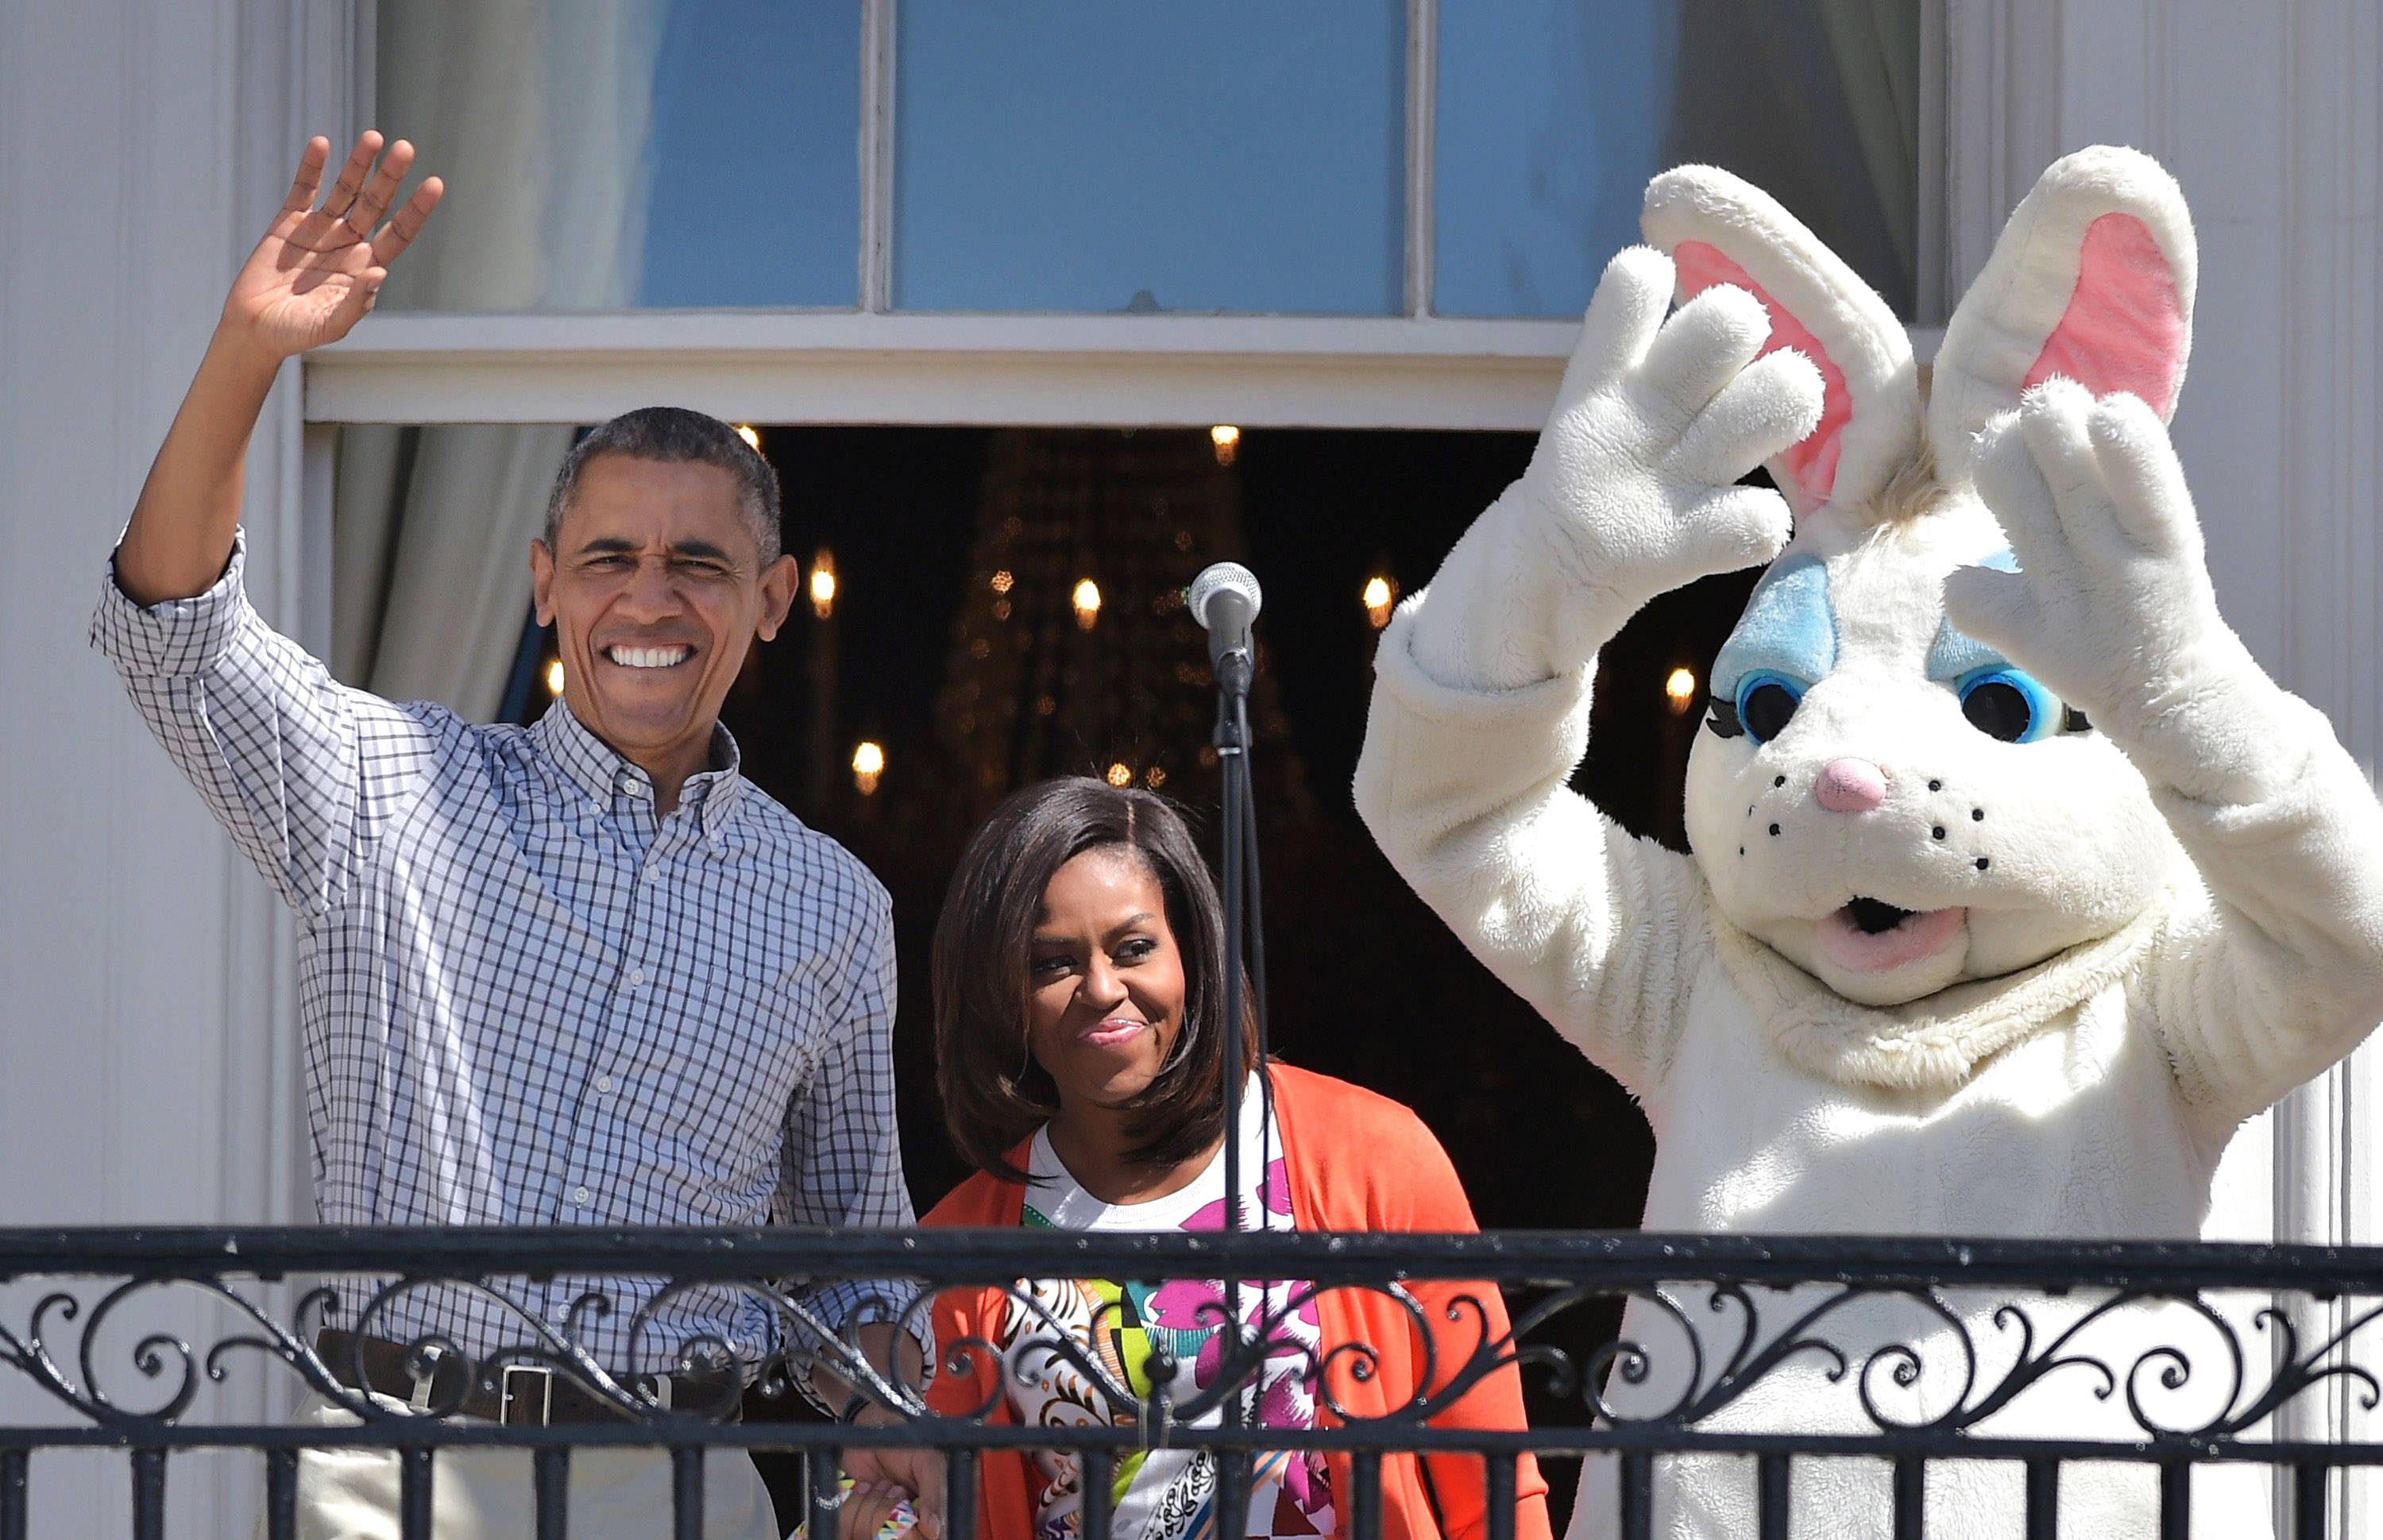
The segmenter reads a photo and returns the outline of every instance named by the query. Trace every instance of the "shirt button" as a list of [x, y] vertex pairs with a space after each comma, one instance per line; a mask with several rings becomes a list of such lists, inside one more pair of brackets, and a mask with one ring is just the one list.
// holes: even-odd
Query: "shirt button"
[[596, 1080], [594, 1089], [600, 1094], [611, 1094], [615, 1088], [615, 1081], [610, 1076], [602, 1076]]
[[585, 1207], [592, 1201], [592, 1190], [585, 1185], [574, 1188], [572, 1194], [572, 1202], [578, 1207]]
[[628, 978], [627, 982], [632, 989], [641, 988], [645, 984], [647, 976], [642, 967], [632, 968]]

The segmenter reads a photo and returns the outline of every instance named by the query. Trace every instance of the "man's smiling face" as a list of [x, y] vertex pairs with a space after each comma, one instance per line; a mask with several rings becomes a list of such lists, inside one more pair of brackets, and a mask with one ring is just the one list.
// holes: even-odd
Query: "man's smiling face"
[[603, 452], [586, 463], [550, 548], [543, 539], [532, 543], [537, 616], [558, 628], [567, 705], [591, 732], [658, 779], [674, 782], [706, 768], [717, 712], [756, 635], [770, 640], [784, 622], [793, 598], [794, 562], [782, 556], [763, 566], [758, 531], [745, 511], [740, 480], [728, 469], [699, 462], [664, 462]]

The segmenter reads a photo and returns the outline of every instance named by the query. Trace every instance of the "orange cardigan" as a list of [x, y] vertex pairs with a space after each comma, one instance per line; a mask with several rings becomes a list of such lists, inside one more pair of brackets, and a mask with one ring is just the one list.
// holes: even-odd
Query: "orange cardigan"
[[[1477, 1227], [1458, 1177], [1436, 1139], [1405, 1106], [1342, 1081], [1278, 1064], [1270, 1066], [1296, 1226], [1301, 1231], [1472, 1232]], [[1417, 1322], [1406, 1309], [1377, 1292], [1345, 1288], [1327, 1291], [1317, 1300], [1322, 1351], [1353, 1341], [1372, 1344], [1381, 1355], [1370, 1379], [1336, 1375], [1332, 1394], [1359, 1417], [1381, 1416], [1414, 1397], [1425, 1363]], [[1487, 1540], [1484, 1462], [1468, 1454], [1386, 1453], [1381, 1462], [1383, 1540]], [[1509, 1332], [1508, 1315], [1494, 1286], [1435, 1279], [1408, 1285], [1435, 1339], [1442, 1379], [1469, 1361], [1484, 1329], [1497, 1341]], [[1027, 1456], [1019, 1450], [988, 1450], [980, 1462], [981, 1540], [1031, 1540], [1032, 1520]], [[928, 1226], [1015, 1227], [1020, 1223], [1024, 1187], [980, 1172], [953, 1191], [923, 1219]], [[938, 1296], [932, 1312], [940, 1362], [963, 1340], [998, 1341], [1008, 1300], [1001, 1290], [955, 1288]], [[1519, 1374], [1511, 1363], [1486, 1377], [1432, 1420], [1436, 1426], [1516, 1430], [1525, 1427]], [[957, 1415], [992, 1402], [991, 1421], [1006, 1423], [1015, 1417], [1006, 1395], [996, 1395], [997, 1358], [980, 1352], [969, 1355], [972, 1374], [938, 1374], [926, 1397], [934, 1411]], [[1543, 1478], [1526, 1453], [1517, 1461], [1515, 1540], [1551, 1540]], [[1348, 1454], [1327, 1456], [1342, 1514], [1354, 1485]], [[1483, 1314], [1448, 1308], [1459, 1293], [1470, 1293], [1483, 1303]], [[1025, 1168], [1031, 1140], [1010, 1152], [1011, 1164]]]

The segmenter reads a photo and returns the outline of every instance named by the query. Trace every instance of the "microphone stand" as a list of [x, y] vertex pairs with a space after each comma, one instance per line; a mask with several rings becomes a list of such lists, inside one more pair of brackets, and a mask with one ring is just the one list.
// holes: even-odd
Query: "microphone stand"
[[[1257, 1064], [1262, 1093], [1271, 1105], [1271, 1088], [1263, 1081], [1267, 1055], [1264, 959], [1253, 784], [1250, 770], [1247, 701], [1254, 667], [1250, 651], [1235, 647], [1215, 663], [1219, 705], [1214, 737], [1220, 770], [1222, 896], [1225, 931], [1224, 1045], [1226, 1231], [1229, 1237], [1244, 1228], [1240, 1129], [1247, 1069], [1242, 1064], [1243, 960], [1245, 942], [1250, 963], [1251, 1011], [1257, 1023]], [[1232, 1480], [1219, 1468], [1217, 1513], [1221, 1521], [1230, 1501], [1246, 1507], [1245, 1460], [1235, 1452]], [[1227, 1330], [1236, 1349], [1256, 1346], [1241, 1341], [1241, 1279], [1229, 1275], [1225, 1281]], [[1222, 1409], [1226, 1427], [1238, 1431], [1243, 1424], [1243, 1395], [1229, 1395]], [[1263, 1380], [1263, 1353], [1252, 1373]], [[1262, 1200], [1256, 1227], [1266, 1227]], [[1266, 1184], [1269, 1174], [1261, 1168], [1257, 1181]]]
[[1253, 671], [1249, 653], [1238, 648], [1225, 653], [1216, 665], [1219, 708], [1213, 740], [1218, 756], [1221, 784], [1221, 860], [1225, 936], [1224, 1079], [1226, 1118], [1225, 1173], [1227, 1192], [1226, 1219], [1228, 1233], [1241, 1229], [1242, 1217], [1238, 1126], [1245, 1069], [1241, 1066], [1242, 956], [1244, 888], [1242, 871], [1246, 843], [1244, 802], [1247, 795], [1247, 694]]

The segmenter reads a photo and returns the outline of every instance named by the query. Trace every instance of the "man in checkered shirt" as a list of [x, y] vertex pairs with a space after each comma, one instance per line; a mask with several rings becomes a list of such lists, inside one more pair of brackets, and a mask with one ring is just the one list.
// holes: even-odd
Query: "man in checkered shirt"
[[[219, 326], [118, 546], [92, 630], [150, 728], [300, 921], [305, 1078], [320, 1216], [340, 1225], [910, 1225], [896, 1140], [889, 1053], [895, 970], [886, 893], [857, 860], [747, 782], [717, 711], [753, 640], [775, 634], [794, 598], [795, 563], [780, 552], [778, 485], [768, 464], [722, 423], [687, 411], [647, 408], [599, 427], [565, 461], [531, 560], [537, 613], [561, 638], [564, 695], [534, 728], [478, 727], [433, 704], [394, 705], [333, 681], [320, 663], [266, 626], [243, 596], [238, 517], [246, 443], [280, 363], [348, 332], [440, 195], [433, 178], [382, 226], [413, 153], [366, 134], [318, 209], [328, 143], [310, 142], [289, 200], [232, 287]], [[739, 1388], [726, 1374], [676, 1374], [690, 1345], [728, 1343], [748, 1375], [786, 1337], [769, 1305], [732, 1288], [700, 1287], [658, 1300], [659, 1279], [499, 1280], [519, 1312], [452, 1287], [410, 1288], [359, 1314], [357, 1291], [324, 1352], [335, 1374], [391, 1400], [446, 1401], [470, 1376], [452, 1362], [425, 1384], [399, 1346], [435, 1334], [475, 1357], [559, 1331], [617, 1374], [716, 1403]], [[586, 1449], [573, 1462], [572, 1534], [669, 1534], [666, 1456]], [[302, 1534], [396, 1535], [398, 1481], [389, 1455], [311, 1453], [301, 1472]], [[440, 1537], [529, 1534], [531, 1481], [523, 1456], [442, 1456], [432, 1486]], [[706, 1482], [706, 1535], [776, 1536], [768, 1497], [744, 1454], [715, 1454]], [[599, 1419], [608, 1412], [567, 1380], [514, 1375], [463, 1409], [507, 1421]], [[865, 1285], [809, 1293], [813, 1318], [842, 1327]], [[882, 1365], [895, 1350], [895, 1328], [880, 1321], [852, 1328]], [[610, 1294], [609, 1314], [571, 1311], [590, 1288]], [[303, 1414], [333, 1426], [346, 1415], [318, 1400]], [[822, 1370], [824, 1394], [850, 1393]]]

